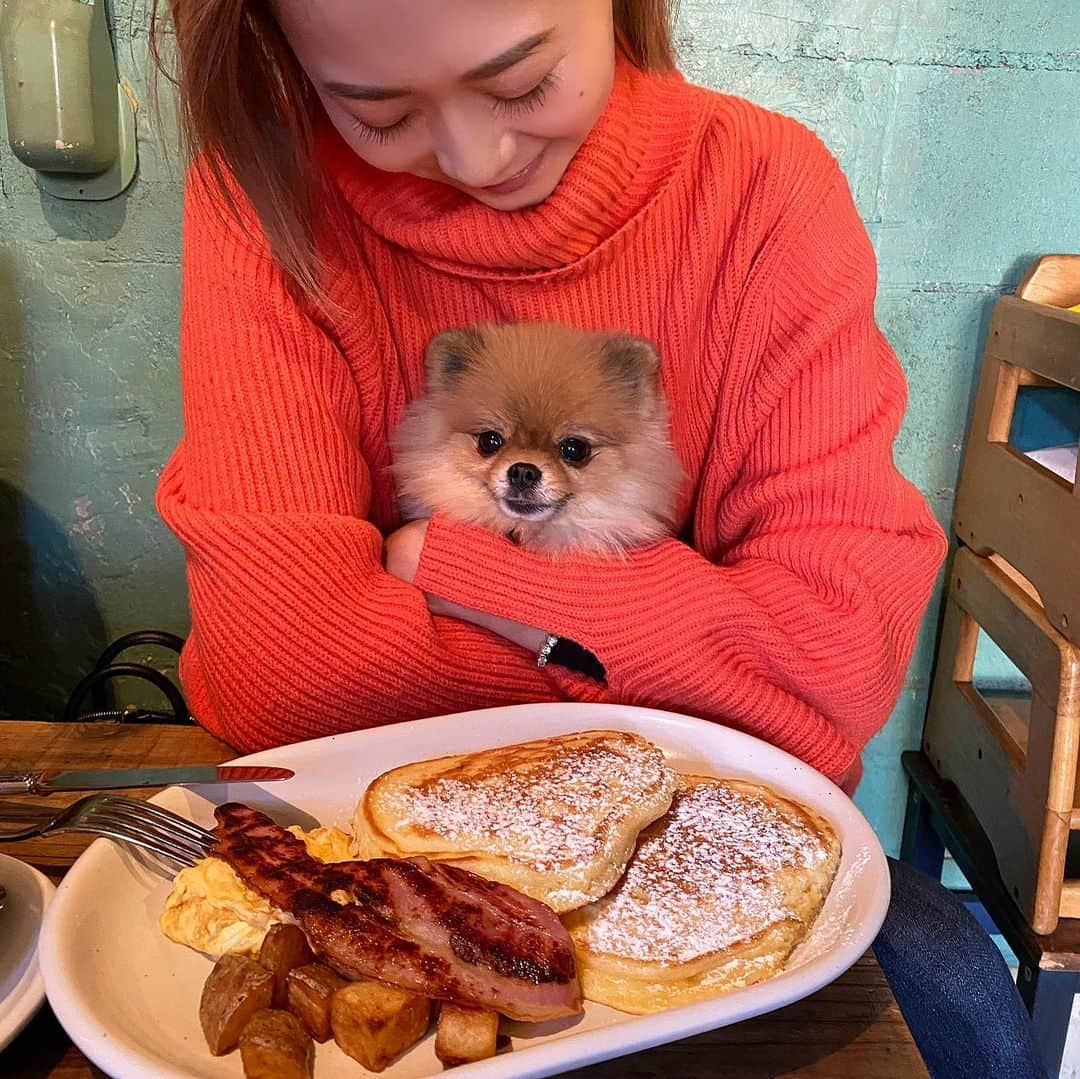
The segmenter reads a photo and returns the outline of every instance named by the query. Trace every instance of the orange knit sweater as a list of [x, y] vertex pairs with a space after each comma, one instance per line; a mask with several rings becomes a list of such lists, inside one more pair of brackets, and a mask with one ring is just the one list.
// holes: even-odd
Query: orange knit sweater
[[[646, 76], [620, 62], [610, 103], [551, 198], [532, 210], [501, 215], [442, 185], [375, 172], [326, 128], [320, 134], [320, 161], [348, 207], [326, 244], [331, 296], [348, 317], [326, 318], [289, 297], [252, 214], [241, 228], [196, 184], [189, 185], [185, 216], [181, 345], [185, 431], [159, 485], [159, 509], [186, 549], [193, 627], [180, 669], [193, 711], [205, 727], [242, 750], [462, 709], [536, 700], [607, 700], [666, 708], [713, 719], [762, 737], [853, 787], [862, 746], [884, 723], [899, 691], [945, 543], [925, 503], [895, 469], [890, 450], [906, 403], [904, 375], [874, 321], [875, 258], [839, 167], [817, 138], [796, 123], [741, 100], [690, 86], [678, 76]], [[691, 480], [680, 536], [633, 552], [625, 560], [570, 557], [555, 561], [516, 548], [500, 537], [436, 517], [429, 528], [415, 587], [389, 576], [381, 566], [381, 537], [400, 523], [387, 470], [389, 435], [421, 385], [423, 345], [439, 329], [476, 320], [555, 319], [593, 328], [626, 328], [658, 343], [675, 444]], [[563, 670], [537, 670], [534, 656], [484, 630], [428, 614], [422, 590], [576, 640], [597, 654], [609, 674], [606, 688]]]

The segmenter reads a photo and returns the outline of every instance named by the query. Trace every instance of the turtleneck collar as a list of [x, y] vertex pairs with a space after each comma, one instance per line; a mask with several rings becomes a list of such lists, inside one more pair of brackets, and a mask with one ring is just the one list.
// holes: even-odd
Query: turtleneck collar
[[644, 74], [620, 56], [609, 101], [551, 196], [535, 207], [510, 212], [494, 210], [447, 185], [403, 174], [384, 173], [359, 159], [324, 116], [318, 130], [319, 158], [364, 224], [382, 238], [434, 266], [463, 276], [504, 277], [532, 275], [571, 267], [624, 227], [657, 196], [685, 158], [703, 114], [701, 97], [677, 74]]

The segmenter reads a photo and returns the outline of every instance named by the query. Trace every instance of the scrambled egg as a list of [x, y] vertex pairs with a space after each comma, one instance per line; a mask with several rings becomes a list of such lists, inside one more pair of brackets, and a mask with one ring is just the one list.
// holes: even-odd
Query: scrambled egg
[[308, 854], [321, 861], [329, 863], [349, 860], [353, 857], [351, 853], [352, 839], [347, 833], [335, 827], [318, 827], [306, 833], [298, 826], [289, 826], [288, 830], [304, 841]]
[[[180, 872], [175, 879], [160, 919], [160, 927], [167, 937], [216, 959], [227, 952], [256, 956], [267, 932], [273, 924], [293, 922], [292, 916], [274, 907], [258, 894], [245, 886], [232, 868], [219, 858], [209, 857]], [[306, 833], [296, 825], [288, 830], [303, 840], [309, 855], [325, 862], [350, 860], [350, 837], [340, 829], [320, 827]]]

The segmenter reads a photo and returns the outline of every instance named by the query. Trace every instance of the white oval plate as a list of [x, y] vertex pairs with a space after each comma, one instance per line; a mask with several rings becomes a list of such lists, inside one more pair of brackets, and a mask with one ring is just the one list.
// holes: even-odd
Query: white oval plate
[[[235, 799], [263, 809], [283, 824], [350, 826], [353, 809], [366, 784], [387, 769], [413, 761], [575, 731], [604, 728], [637, 731], [664, 749], [676, 769], [757, 780], [819, 811], [837, 827], [844, 848], [837, 877], [818, 920], [783, 972], [768, 981], [709, 1000], [641, 1018], [589, 1003], [581, 1019], [515, 1030], [512, 1051], [453, 1071], [470, 1079], [546, 1076], [730, 1024], [787, 1005], [817, 991], [849, 968], [869, 948], [884, 918], [890, 895], [888, 867], [882, 849], [867, 821], [841, 790], [799, 760], [754, 738], [706, 721], [648, 709], [596, 704], [534, 704], [471, 712], [339, 735], [255, 754], [236, 763], [278, 764], [296, 770], [293, 780], [271, 784], [165, 790], [153, 800], [211, 827], [213, 805]], [[63, 1026], [86, 1056], [115, 1079], [243, 1076], [238, 1053], [215, 1059], [207, 1050], [196, 1018], [201, 987], [212, 965], [206, 958], [163, 937], [157, 920], [170, 884], [129, 852], [100, 839], [82, 855], [64, 879], [48, 915], [41, 944], [41, 961], [48, 997]], [[389, 1079], [415, 1079], [443, 1074], [430, 1035], [382, 1073]], [[315, 1079], [357, 1076], [359, 1067], [330, 1043], [317, 1047]]]
[[45, 991], [37, 957], [39, 934], [46, 909], [56, 890], [47, 878], [34, 868], [12, 857], [0, 854], [0, 883], [6, 888], [7, 897], [0, 912], [0, 1050], [7, 1046], [23, 1028], [45, 999]]

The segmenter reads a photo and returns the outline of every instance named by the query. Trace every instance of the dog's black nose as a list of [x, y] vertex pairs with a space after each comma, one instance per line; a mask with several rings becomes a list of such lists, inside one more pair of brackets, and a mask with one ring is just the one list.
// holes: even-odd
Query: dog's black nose
[[518, 491], [525, 491], [535, 487], [539, 484], [542, 476], [541, 470], [531, 463], [518, 462], [508, 466], [507, 475], [510, 486]]

